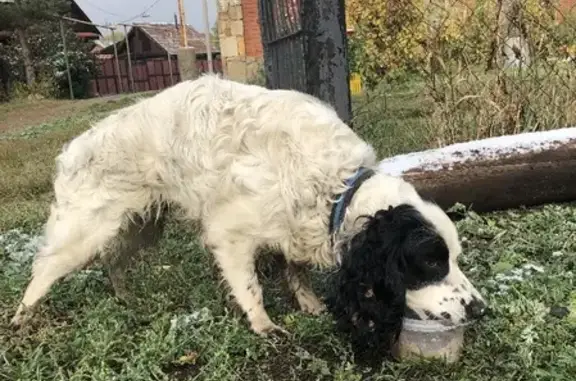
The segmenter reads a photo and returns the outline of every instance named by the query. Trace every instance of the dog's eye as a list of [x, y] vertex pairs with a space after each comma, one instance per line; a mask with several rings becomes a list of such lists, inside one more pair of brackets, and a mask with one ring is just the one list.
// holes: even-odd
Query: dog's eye
[[434, 260], [427, 260], [426, 263], [429, 267], [436, 268], [440, 266], [440, 263], [438, 261]]

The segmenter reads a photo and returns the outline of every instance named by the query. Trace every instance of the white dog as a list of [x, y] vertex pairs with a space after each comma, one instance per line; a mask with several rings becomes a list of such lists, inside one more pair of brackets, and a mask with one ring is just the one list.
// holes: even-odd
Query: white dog
[[161, 215], [164, 205], [175, 205], [184, 210], [188, 219], [202, 222], [204, 244], [211, 250], [235, 299], [248, 318], [253, 331], [262, 334], [281, 329], [272, 322], [264, 308], [261, 288], [255, 272], [255, 261], [261, 248], [279, 249], [288, 261], [287, 273], [290, 286], [302, 310], [316, 315], [325, 308], [311, 289], [304, 265], [337, 266], [328, 303], [340, 326], [351, 332], [355, 343], [365, 347], [377, 342], [387, 345], [398, 335], [404, 314], [423, 319], [437, 319], [451, 325], [482, 316], [485, 305], [480, 295], [459, 269], [456, 261], [461, 249], [455, 225], [439, 207], [421, 199], [413, 187], [405, 181], [377, 172], [374, 150], [339, 119], [334, 110], [313, 97], [295, 91], [273, 90], [234, 82], [206, 75], [196, 80], [184, 82], [107, 117], [67, 145], [57, 159], [57, 173], [54, 185], [56, 198], [45, 231], [45, 244], [36, 256], [32, 278], [12, 322], [19, 326], [26, 318], [25, 310], [34, 306], [56, 281], [83, 267], [99, 256], [110, 263], [111, 278], [117, 292], [121, 292], [122, 265], [130, 253], [147, 244], [162, 225]]

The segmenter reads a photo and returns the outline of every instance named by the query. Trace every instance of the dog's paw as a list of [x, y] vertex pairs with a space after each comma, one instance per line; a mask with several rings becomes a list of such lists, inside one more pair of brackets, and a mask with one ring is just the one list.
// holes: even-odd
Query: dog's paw
[[322, 314], [326, 309], [325, 304], [320, 301], [315, 295], [306, 293], [297, 294], [297, 300], [299, 305], [302, 312], [316, 316]]
[[125, 305], [129, 305], [133, 300], [134, 299], [134, 295], [133, 295], [124, 288], [115, 288], [114, 291], [114, 296], [119, 303]]
[[289, 335], [288, 331], [279, 326], [275, 324], [267, 317], [260, 319], [256, 319], [252, 321], [251, 326], [252, 331], [259, 335], [263, 337], [267, 337], [272, 334], [279, 334], [287, 336]]
[[27, 318], [23, 312], [18, 311], [13, 317], [10, 322], [10, 326], [14, 329], [18, 329], [22, 327], [22, 325], [26, 322]]

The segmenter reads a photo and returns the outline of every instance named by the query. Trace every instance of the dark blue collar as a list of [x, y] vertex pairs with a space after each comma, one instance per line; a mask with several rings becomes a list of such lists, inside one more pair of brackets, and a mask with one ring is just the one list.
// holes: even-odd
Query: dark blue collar
[[354, 175], [345, 181], [347, 188], [347, 190], [339, 196], [332, 206], [329, 224], [329, 234], [331, 235], [338, 231], [344, 219], [345, 211], [357, 190], [359, 189], [363, 182], [373, 176], [375, 172], [371, 169], [363, 167], [360, 167]]

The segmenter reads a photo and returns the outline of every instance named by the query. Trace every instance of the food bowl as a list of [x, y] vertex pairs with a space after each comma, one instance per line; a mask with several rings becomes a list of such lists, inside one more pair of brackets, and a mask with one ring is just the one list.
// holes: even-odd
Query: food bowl
[[466, 324], [454, 326], [447, 326], [437, 321], [429, 320], [424, 321], [411, 319], [404, 319], [403, 326], [399, 339], [394, 351], [394, 355], [397, 359], [402, 360], [412, 358], [437, 358], [442, 359], [448, 363], [454, 363], [459, 359], [462, 351], [464, 334]]

